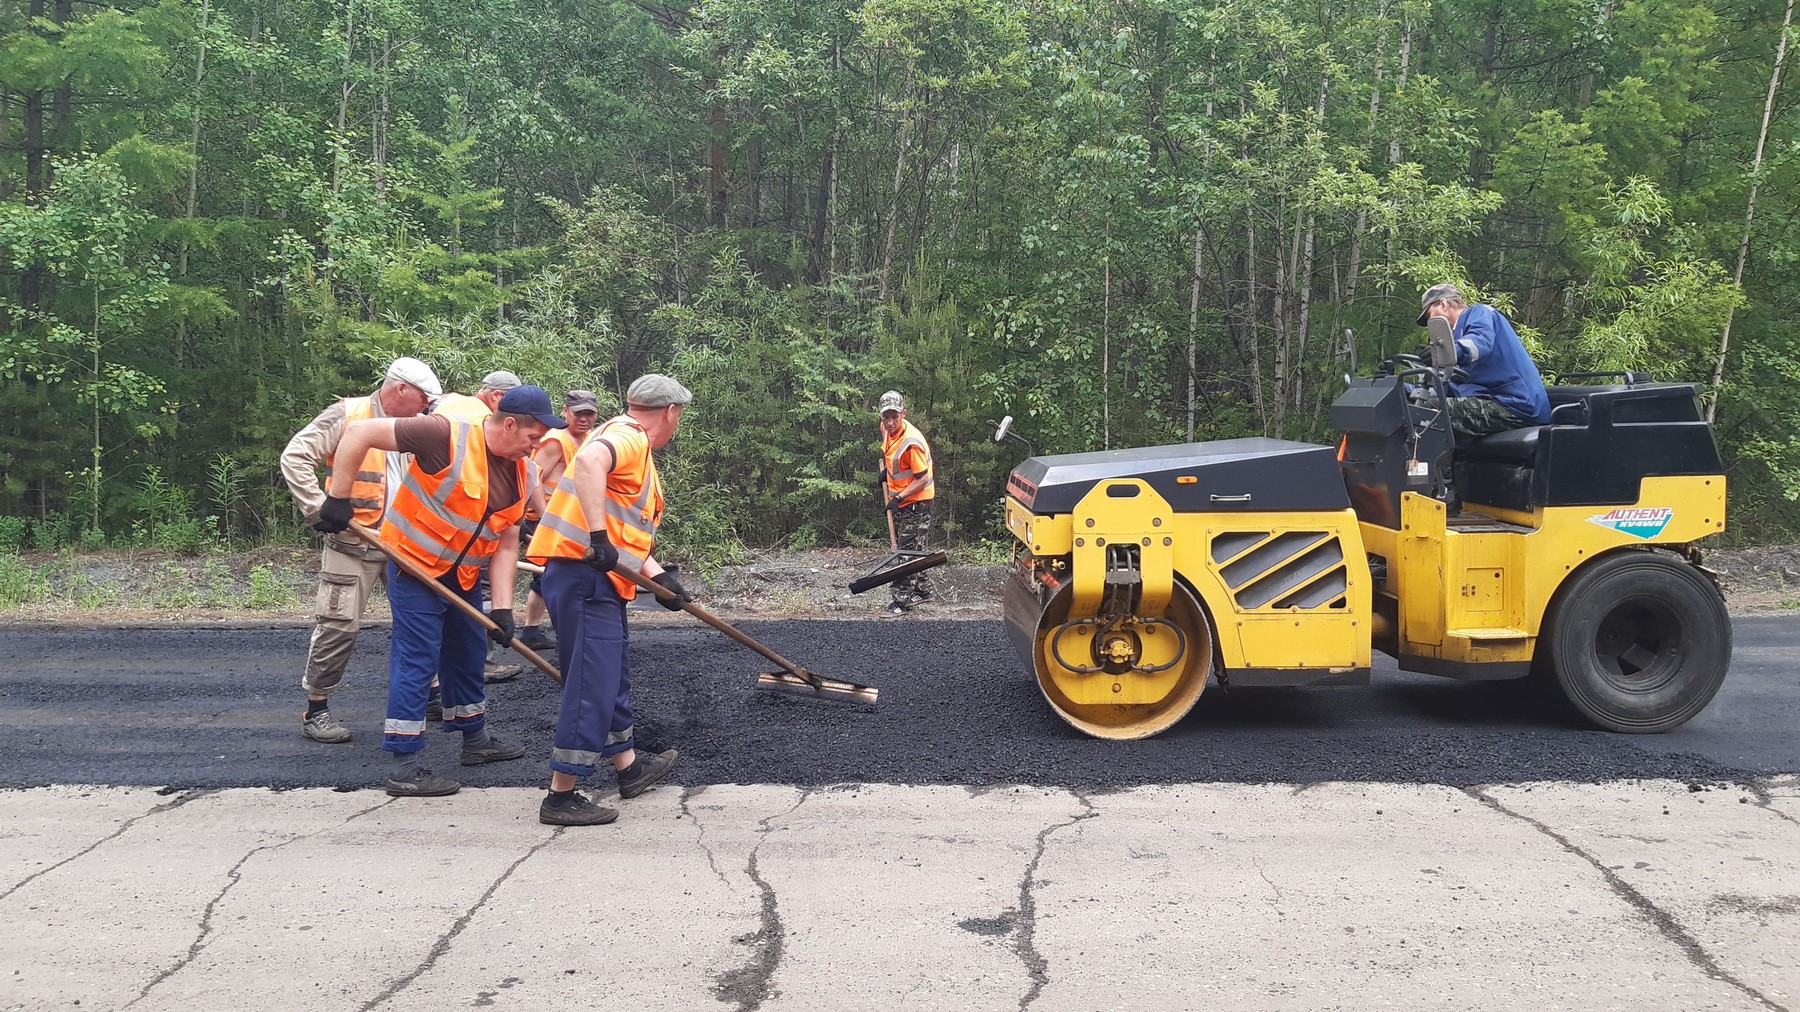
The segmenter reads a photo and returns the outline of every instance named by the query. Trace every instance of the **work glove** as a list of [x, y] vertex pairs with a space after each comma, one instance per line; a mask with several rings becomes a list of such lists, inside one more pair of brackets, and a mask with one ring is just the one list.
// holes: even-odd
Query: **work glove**
[[328, 495], [319, 512], [319, 518], [311, 525], [314, 530], [324, 534], [333, 534], [342, 532], [347, 529], [354, 516], [354, 511], [350, 499]]
[[508, 646], [512, 643], [515, 632], [515, 623], [512, 608], [495, 608], [487, 615], [497, 628], [487, 630], [488, 638], [500, 646]]
[[658, 603], [667, 610], [679, 611], [683, 602], [691, 602], [693, 597], [681, 584], [673, 571], [666, 570], [652, 578], [654, 583], [671, 592], [675, 596], [666, 598], [659, 595], [657, 599]]
[[592, 567], [601, 572], [611, 572], [618, 563], [619, 556], [616, 547], [612, 545], [605, 529], [590, 531], [590, 544], [583, 558]]
[[528, 546], [539, 526], [540, 522], [537, 518], [525, 518], [518, 524], [520, 541], [521, 546]]
[[895, 513], [900, 505], [899, 501], [896, 499], [889, 499], [886, 503], [885, 508], [887, 513]]

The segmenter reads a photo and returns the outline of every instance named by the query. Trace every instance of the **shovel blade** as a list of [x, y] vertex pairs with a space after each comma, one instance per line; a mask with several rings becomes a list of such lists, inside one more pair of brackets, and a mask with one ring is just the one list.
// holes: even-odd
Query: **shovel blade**
[[757, 683], [758, 689], [801, 695], [805, 697], [874, 704], [878, 701], [879, 691], [876, 687], [826, 678], [804, 670], [804, 676], [785, 671], [759, 673]]

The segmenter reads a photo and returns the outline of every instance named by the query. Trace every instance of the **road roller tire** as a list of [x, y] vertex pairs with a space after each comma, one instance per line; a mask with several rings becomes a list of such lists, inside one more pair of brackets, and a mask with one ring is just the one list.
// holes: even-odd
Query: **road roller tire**
[[1133, 740], [1153, 736], [1178, 722], [1193, 708], [1203, 691], [1212, 668], [1214, 645], [1210, 626], [1204, 612], [1190, 591], [1176, 582], [1165, 617], [1183, 630], [1186, 644], [1177, 665], [1153, 677], [1167, 682], [1168, 691], [1155, 702], [1126, 704], [1079, 702], [1069, 696], [1070, 679], [1112, 679], [1107, 673], [1083, 674], [1073, 673], [1056, 660], [1050, 646], [1051, 634], [1067, 620], [1073, 587], [1065, 586], [1050, 599], [1036, 627], [1033, 667], [1040, 690], [1054, 712], [1072, 727], [1094, 737], [1117, 740]]
[[1671, 730], [1695, 716], [1710, 702], [1724, 679], [1731, 655], [1731, 627], [1724, 600], [1716, 586], [1693, 566], [1665, 554], [1647, 551], [1628, 551], [1600, 558], [1575, 574], [1559, 592], [1549, 623], [1549, 659], [1562, 695], [1582, 716], [1603, 729], [1625, 733], [1656, 733]]

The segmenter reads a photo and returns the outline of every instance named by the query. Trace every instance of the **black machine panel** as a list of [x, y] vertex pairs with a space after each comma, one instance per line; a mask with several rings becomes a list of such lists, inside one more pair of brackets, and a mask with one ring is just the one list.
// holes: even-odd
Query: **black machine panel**
[[1141, 478], [1178, 512], [1324, 511], [1346, 509], [1349, 503], [1333, 447], [1286, 440], [1256, 437], [1030, 458], [1015, 468], [1008, 481], [1008, 492], [1036, 514], [1067, 513], [1101, 481], [1123, 478]]

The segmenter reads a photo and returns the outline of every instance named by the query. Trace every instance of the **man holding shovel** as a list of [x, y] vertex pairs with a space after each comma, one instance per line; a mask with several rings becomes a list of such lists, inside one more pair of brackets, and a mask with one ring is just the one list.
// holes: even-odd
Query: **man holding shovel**
[[525, 556], [544, 565], [542, 591], [558, 634], [558, 652], [564, 683], [551, 756], [552, 782], [539, 810], [540, 823], [565, 826], [598, 825], [613, 822], [619, 813], [575, 792], [578, 779], [593, 775], [604, 761], [616, 771], [621, 798], [635, 798], [667, 776], [677, 757], [676, 749], [652, 755], [635, 750], [625, 607], [636, 594], [637, 585], [613, 569], [618, 564], [638, 571], [672, 593], [658, 602], [673, 611], [689, 598], [672, 571], [667, 571], [650, 555], [665, 504], [652, 450], [668, 445], [693, 394], [671, 377], [649, 373], [632, 382], [626, 393], [627, 411], [596, 428], [576, 452], [548, 504]]
[[[891, 543], [895, 551], [922, 551], [930, 529], [932, 504], [935, 494], [934, 466], [929, 445], [922, 433], [907, 419], [904, 401], [897, 391], [889, 390], [882, 394], [878, 406], [882, 436], [883, 497], [889, 523]], [[922, 571], [901, 578], [891, 583], [893, 598], [885, 613], [899, 616], [933, 596], [929, 575]]]
[[340, 686], [360, 628], [363, 613], [375, 581], [384, 574], [385, 556], [339, 526], [328, 533], [319, 523], [326, 495], [319, 482], [318, 469], [349, 475], [348, 496], [353, 518], [370, 529], [380, 529], [388, 500], [387, 455], [376, 449], [352, 458], [338, 452], [347, 425], [364, 419], [407, 418], [420, 415], [442, 391], [434, 370], [417, 358], [401, 357], [388, 366], [382, 385], [373, 395], [345, 398], [330, 405], [290, 439], [280, 458], [281, 471], [307, 523], [325, 534], [315, 621], [301, 686], [310, 701], [300, 728], [304, 737], [327, 744], [349, 742], [352, 733], [331, 715], [328, 698]]
[[[445, 731], [462, 731], [461, 764], [474, 765], [518, 758], [525, 747], [496, 739], [486, 728], [483, 668], [487, 636], [504, 645], [513, 637], [512, 597], [519, 553], [517, 526], [537, 475], [529, 457], [546, 431], [566, 424], [552, 412], [548, 395], [540, 388], [523, 384], [506, 392], [493, 414], [474, 424], [444, 416], [358, 422], [347, 428], [338, 452], [357, 456], [373, 449], [411, 453], [414, 458], [395, 492], [380, 539], [385, 546], [438, 579], [429, 586], [390, 563], [387, 574], [394, 629], [389, 661], [390, 684], [383, 747], [392, 756], [386, 789], [393, 796], [439, 796], [460, 790], [458, 781], [436, 775], [420, 763], [428, 686], [434, 670], [441, 676]], [[320, 522], [341, 532], [352, 520], [350, 472], [334, 473]], [[479, 609], [478, 576], [491, 564], [492, 620], [498, 628], [489, 632], [443, 598], [454, 596]]]

